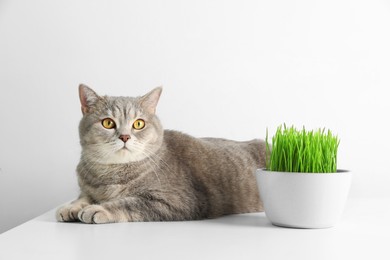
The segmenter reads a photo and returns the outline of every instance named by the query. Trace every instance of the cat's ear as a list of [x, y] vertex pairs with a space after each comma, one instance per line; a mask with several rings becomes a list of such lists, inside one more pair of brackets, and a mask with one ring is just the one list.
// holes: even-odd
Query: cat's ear
[[92, 106], [98, 101], [99, 97], [92, 89], [87, 86], [83, 84], [80, 84], [79, 87], [79, 94], [81, 105], [81, 110], [83, 114], [83, 115], [89, 112]]
[[155, 114], [156, 109], [160, 96], [162, 92], [162, 88], [161, 86], [154, 89], [145, 95], [140, 98], [140, 103], [141, 105], [148, 113]]

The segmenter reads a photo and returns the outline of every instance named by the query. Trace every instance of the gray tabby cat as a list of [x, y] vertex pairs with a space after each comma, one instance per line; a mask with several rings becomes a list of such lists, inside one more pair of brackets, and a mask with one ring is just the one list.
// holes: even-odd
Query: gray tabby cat
[[85, 85], [80, 85], [79, 92], [83, 116], [79, 125], [80, 141], [82, 148], [81, 159], [77, 167], [78, 179], [81, 193], [78, 199], [58, 209], [56, 215], [57, 220], [62, 222], [79, 221], [86, 223], [102, 223], [136, 221], [159, 221], [192, 220], [217, 217], [227, 214], [262, 211], [262, 204], [260, 200], [254, 175], [255, 169], [265, 166], [265, 145], [263, 141], [256, 140], [245, 142], [238, 142], [213, 138], [195, 138], [176, 131], [164, 130], [155, 112], [162, 88], [157, 88], [142, 97], [122, 97], [100, 96]]

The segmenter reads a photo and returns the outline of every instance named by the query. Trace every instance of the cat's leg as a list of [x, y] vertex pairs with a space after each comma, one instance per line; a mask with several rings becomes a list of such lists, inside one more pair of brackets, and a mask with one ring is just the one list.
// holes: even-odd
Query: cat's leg
[[79, 221], [78, 214], [82, 209], [91, 204], [89, 198], [85, 196], [80, 195], [79, 199], [76, 200], [70, 203], [59, 208], [56, 213], [56, 217], [57, 221], [62, 222], [70, 222]]
[[120, 222], [147, 221], [181, 220], [188, 220], [195, 217], [190, 215], [192, 210], [187, 205], [181, 204], [170, 205], [166, 200], [160, 199], [156, 199], [156, 197], [128, 197], [121, 199], [104, 203], [97, 205], [91, 205], [84, 208], [79, 212], [78, 217], [82, 222], [92, 224]]
[[115, 209], [110, 205], [110, 207], [108, 207], [110, 203], [104, 203], [100, 205], [96, 204], [90, 205], [82, 209], [78, 214], [78, 219], [83, 222], [85, 223], [92, 224], [100, 224], [118, 222], [127, 222], [128, 218], [124, 212], [120, 212], [119, 210]]
[[123, 198], [125, 199], [116, 200], [99, 204], [90, 205], [84, 208], [79, 212], [78, 217], [82, 222], [90, 224], [98, 224], [120, 222], [143, 221], [139, 218], [135, 221], [133, 215], [128, 209], [130, 204], [134, 205], [134, 201], [139, 199], [133, 198]]

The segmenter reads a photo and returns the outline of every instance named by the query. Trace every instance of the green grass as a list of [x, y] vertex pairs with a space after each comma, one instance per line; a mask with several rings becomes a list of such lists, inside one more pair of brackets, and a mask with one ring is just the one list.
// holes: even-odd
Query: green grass
[[320, 173], [332, 173], [337, 172], [337, 152], [339, 144], [339, 140], [338, 137], [333, 135], [330, 130], [320, 129], [316, 131], [307, 131], [303, 126], [303, 130], [298, 130], [292, 126], [288, 128], [284, 125], [279, 127], [272, 139], [271, 145], [268, 140], [268, 130], [267, 128], [266, 141], [267, 156], [266, 161], [266, 169], [270, 171], [289, 172]]

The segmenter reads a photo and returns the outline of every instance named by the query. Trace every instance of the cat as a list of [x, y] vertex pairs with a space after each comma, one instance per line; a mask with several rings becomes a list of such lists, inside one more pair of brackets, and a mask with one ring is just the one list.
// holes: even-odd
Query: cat
[[265, 142], [261, 140], [241, 142], [215, 138], [195, 138], [180, 132], [169, 130], [164, 130], [156, 114], [156, 107], [162, 91], [161, 86], [140, 97], [122, 97], [100, 96], [93, 90], [82, 83], [79, 87], [79, 94], [83, 116], [79, 125], [80, 142], [82, 149], [80, 162], [77, 167], [78, 182], [81, 191], [78, 199], [59, 208], [56, 213], [57, 220], [61, 222], [79, 221], [93, 224], [119, 222], [146, 221], [174, 221], [207, 219], [229, 214], [264, 211], [254, 175], [255, 169], [265, 167]]

